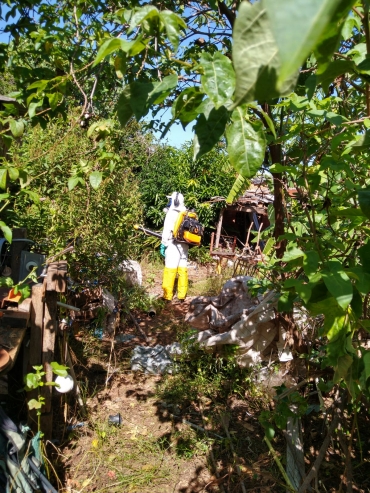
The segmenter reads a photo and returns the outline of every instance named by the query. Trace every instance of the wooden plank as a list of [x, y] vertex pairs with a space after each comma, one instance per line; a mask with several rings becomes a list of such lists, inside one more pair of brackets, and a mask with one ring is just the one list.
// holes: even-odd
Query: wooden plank
[[58, 264], [57, 270], [57, 274], [56, 291], [58, 292], [65, 293], [67, 290], [67, 272], [68, 270], [67, 261], [59, 261]]
[[[45, 304], [44, 311], [43, 330], [42, 353], [42, 363], [44, 367], [44, 371], [46, 372], [45, 379], [48, 382], [53, 380], [53, 375], [50, 363], [55, 359], [54, 355], [57, 325], [57, 300], [58, 294], [54, 291], [45, 291]], [[45, 398], [45, 405], [44, 409], [46, 413], [50, 413], [51, 409], [52, 386], [43, 386], [43, 395]]]
[[56, 291], [56, 286], [58, 275], [58, 264], [57, 262], [53, 262], [49, 264], [48, 264], [47, 268], [46, 287], [46, 291]]
[[9, 328], [9, 329], [16, 328], [26, 328], [28, 324], [28, 321], [30, 317], [30, 313], [16, 310], [6, 309], [8, 310], [0, 310], [0, 327]]
[[31, 301], [31, 331], [30, 342], [29, 361], [30, 371], [33, 366], [41, 365], [42, 361], [42, 333], [43, 329], [44, 307], [43, 299], [44, 291], [44, 287], [42, 283], [39, 283], [32, 286]]

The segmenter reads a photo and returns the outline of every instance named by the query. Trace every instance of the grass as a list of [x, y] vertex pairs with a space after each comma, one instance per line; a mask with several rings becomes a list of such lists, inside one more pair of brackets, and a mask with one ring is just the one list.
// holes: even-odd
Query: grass
[[120, 427], [110, 426], [102, 415], [94, 419], [94, 432], [85, 447], [85, 452], [74, 468], [75, 481], [83, 488], [94, 482], [94, 489], [96, 493], [106, 491], [124, 491], [137, 492], [148, 491], [147, 487], [154, 491], [161, 491], [161, 484], [171, 484], [171, 478], [173, 474], [173, 464], [167, 460], [168, 452], [161, 442], [155, 437], [147, 434], [145, 427], [139, 426], [132, 427], [127, 421]]

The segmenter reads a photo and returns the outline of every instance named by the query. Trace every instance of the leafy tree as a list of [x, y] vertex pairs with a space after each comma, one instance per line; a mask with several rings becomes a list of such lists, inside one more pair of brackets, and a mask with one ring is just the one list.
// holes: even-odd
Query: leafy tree
[[198, 212], [200, 220], [205, 226], [212, 228], [217, 218], [220, 203], [211, 203], [210, 198], [217, 196], [227, 196], [234, 179], [235, 174], [223, 147], [215, 148], [196, 163], [192, 161], [193, 146], [189, 143], [183, 145], [181, 149], [177, 149], [167, 146], [158, 147], [148, 160], [143, 163], [139, 176], [141, 193], [145, 207], [145, 217], [153, 227], [161, 227], [163, 223], [163, 209], [168, 201], [165, 197], [175, 190], [180, 191], [184, 195], [187, 208], [193, 208]]

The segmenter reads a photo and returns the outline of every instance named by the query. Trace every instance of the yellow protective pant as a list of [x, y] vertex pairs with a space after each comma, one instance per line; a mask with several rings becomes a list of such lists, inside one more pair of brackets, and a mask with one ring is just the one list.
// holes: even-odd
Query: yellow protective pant
[[186, 267], [172, 268], [165, 267], [163, 274], [163, 282], [162, 286], [164, 294], [163, 296], [165, 300], [172, 300], [174, 293], [174, 287], [176, 276], [178, 276], [177, 293], [177, 298], [180, 300], [184, 300], [186, 296], [188, 287], [188, 272]]
[[187, 267], [179, 267], [177, 270], [178, 275], [177, 296], [179, 300], [184, 300], [186, 296], [188, 287], [188, 272]]

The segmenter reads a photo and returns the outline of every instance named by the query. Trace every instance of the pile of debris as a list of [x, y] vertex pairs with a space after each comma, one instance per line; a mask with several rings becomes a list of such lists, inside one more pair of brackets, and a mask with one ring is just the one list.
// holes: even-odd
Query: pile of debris
[[286, 334], [278, 328], [276, 321], [277, 296], [275, 292], [269, 292], [264, 297], [252, 298], [248, 290], [247, 283], [251, 278], [247, 276], [238, 276], [227, 281], [222, 288], [221, 293], [214, 297], [199, 297], [192, 300], [185, 321], [199, 331], [197, 341], [204, 347], [208, 348], [220, 345], [231, 344], [240, 346], [237, 352], [237, 363], [242, 366], [249, 366], [260, 362], [271, 355], [273, 340], [278, 340], [277, 346], [280, 350], [279, 358], [282, 362], [292, 358], [290, 350], [285, 341]]

